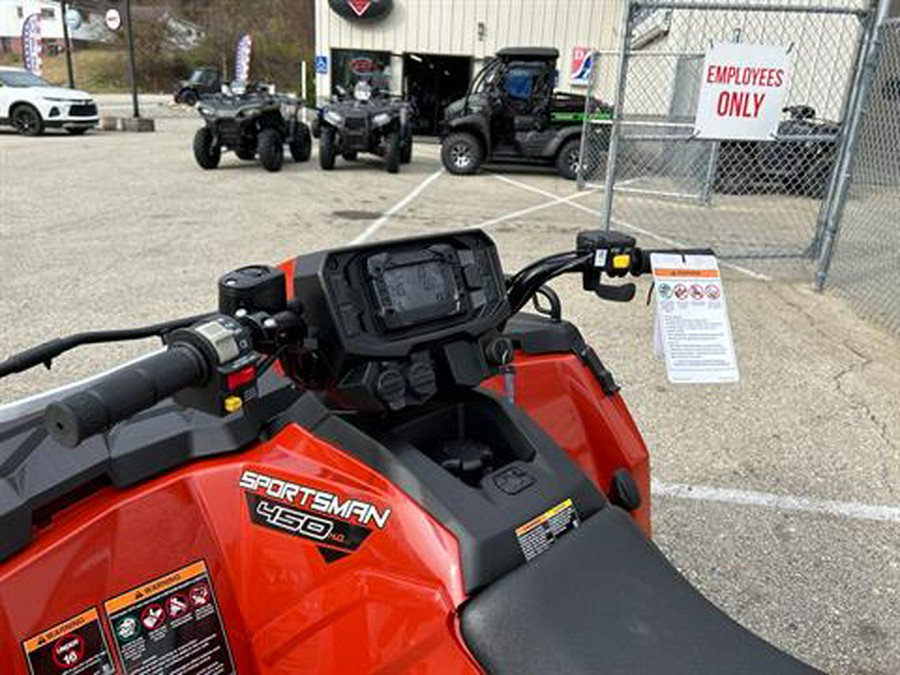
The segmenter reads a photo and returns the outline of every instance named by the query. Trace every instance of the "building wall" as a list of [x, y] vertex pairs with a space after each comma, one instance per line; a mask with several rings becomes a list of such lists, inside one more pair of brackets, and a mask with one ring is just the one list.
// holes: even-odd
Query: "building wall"
[[[21, 36], [23, 21], [29, 16], [34, 13], [44, 12], [45, 16], [41, 22], [42, 37], [50, 39], [61, 39], [63, 35], [61, 11], [58, 2], [42, 2], [34, 0], [1, 0], [0, 5], [0, 37], [17, 38]], [[46, 16], [52, 12], [52, 19]]]
[[[560, 50], [560, 89], [578, 90], [567, 82], [572, 52], [577, 45], [609, 50], [616, 48], [624, 0], [395, 0], [393, 10], [385, 19], [371, 23], [350, 22], [330, 10], [327, 0], [316, 0], [316, 55], [327, 55], [331, 66], [331, 49], [350, 48], [391, 52], [392, 91], [399, 94], [402, 87], [402, 55], [408, 52], [467, 56], [474, 57], [474, 71], [478, 70], [485, 58], [505, 46], [552, 46]], [[316, 76], [317, 94], [321, 100], [327, 98], [331, 90], [330, 73]], [[611, 90], [615, 59], [608, 55], [610, 66], [602, 71], [610, 75], [603, 88]], [[483, 35], [479, 35], [479, 23], [484, 25]]]

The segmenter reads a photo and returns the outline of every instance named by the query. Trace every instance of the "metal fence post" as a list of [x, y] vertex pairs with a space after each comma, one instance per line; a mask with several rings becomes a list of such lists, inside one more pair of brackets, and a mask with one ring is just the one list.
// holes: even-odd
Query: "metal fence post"
[[587, 161], [586, 156], [588, 132], [590, 128], [591, 121], [592, 103], [594, 95], [594, 91], [597, 84], [600, 55], [598, 51], [594, 50], [591, 54], [591, 66], [585, 99], [584, 112], [584, 120], [582, 126], [582, 132], [580, 140], [579, 161], [576, 177], [577, 190], [584, 190], [586, 182], [584, 169]]
[[610, 134], [603, 204], [600, 225], [603, 230], [609, 230], [611, 225], [613, 197], [620, 131], [627, 83], [627, 65], [632, 33], [632, 19], [638, 4], [635, 0], [628, 0], [624, 13], [624, 18], [617, 71], [617, 88], [613, 105], [613, 116]]
[[882, 37], [882, 29], [889, 12], [890, 0], [879, 0], [877, 10], [869, 27], [868, 43], [864, 56], [863, 69], [853, 107], [845, 141], [846, 147], [841, 157], [841, 161], [836, 180], [834, 196], [824, 228], [814, 285], [815, 289], [821, 292], [825, 284], [849, 191], [854, 163], [861, 135], [862, 123], [864, 119], [877, 69]]

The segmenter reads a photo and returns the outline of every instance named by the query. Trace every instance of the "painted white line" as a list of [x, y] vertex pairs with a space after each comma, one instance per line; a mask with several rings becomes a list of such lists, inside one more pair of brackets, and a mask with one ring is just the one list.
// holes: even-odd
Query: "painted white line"
[[[616, 217], [612, 217], [612, 223], [618, 226], [677, 248], [688, 248], [687, 244], [678, 240], [661, 235], [649, 230], [631, 224]], [[735, 271], [757, 280], [768, 282], [772, 281], [771, 277], [762, 273], [756, 272], [740, 265], [720, 260], [719, 264], [724, 267]], [[507, 183], [538, 194], [556, 198], [555, 194], [494, 173], [495, 178]], [[601, 216], [600, 211], [566, 199], [557, 201], [557, 203], [565, 203], [573, 207], [596, 216]], [[577, 194], [587, 194], [594, 193], [585, 191]]]
[[888, 522], [900, 522], [900, 507], [849, 502], [816, 499], [791, 495], [784, 495], [746, 490], [712, 487], [712, 486], [662, 482], [654, 479], [651, 483], [651, 493], [656, 496], [687, 500], [712, 502], [769, 508], [784, 511], [797, 511], [831, 515], [849, 519]]
[[390, 217], [414, 200], [425, 188], [433, 182], [444, 172], [443, 167], [426, 178], [416, 186], [413, 190], [376, 220], [371, 223], [364, 231], [349, 243], [349, 245], [357, 245], [365, 242], [386, 224]]
[[556, 197], [550, 201], [503, 215], [497, 217], [468, 227], [476, 228], [485, 228], [514, 218], [532, 213], [549, 208], [558, 204], [569, 203], [573, 200], [581, 196], [581, 193], [576, 193], [566, 197]]

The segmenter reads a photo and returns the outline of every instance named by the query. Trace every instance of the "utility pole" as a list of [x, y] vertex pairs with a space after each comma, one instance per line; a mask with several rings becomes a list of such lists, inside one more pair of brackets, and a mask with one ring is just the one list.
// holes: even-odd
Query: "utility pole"
[[68, 19], [68, 5], [67, 0], [61, 0], [62, 23], [68, 80], [68, 85], [70, 89], [74, 89], [75, 87], [72, 58], [72, 44], [69, 32]]
[[137, 87], [138, 88], [134, 46], [134, 40], [132, 23], [131, 0], [125, 0], [125, 9], [126, 35], [129, 66], [129, 81], [131, 89], [133, 109], [133, 118], [140, 118]]

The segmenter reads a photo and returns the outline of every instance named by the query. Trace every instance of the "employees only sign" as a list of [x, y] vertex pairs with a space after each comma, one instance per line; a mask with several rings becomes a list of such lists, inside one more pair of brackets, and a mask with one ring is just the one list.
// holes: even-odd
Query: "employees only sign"
[[779, 46], [730, 43], [720, 43], [712, 46], [706, 53], [701, 74], [701, 84], [694, 132], [698, 137], [709, 139], [773, 140], [776, 135], [790, 77], [790, 58], [785, 48]]

